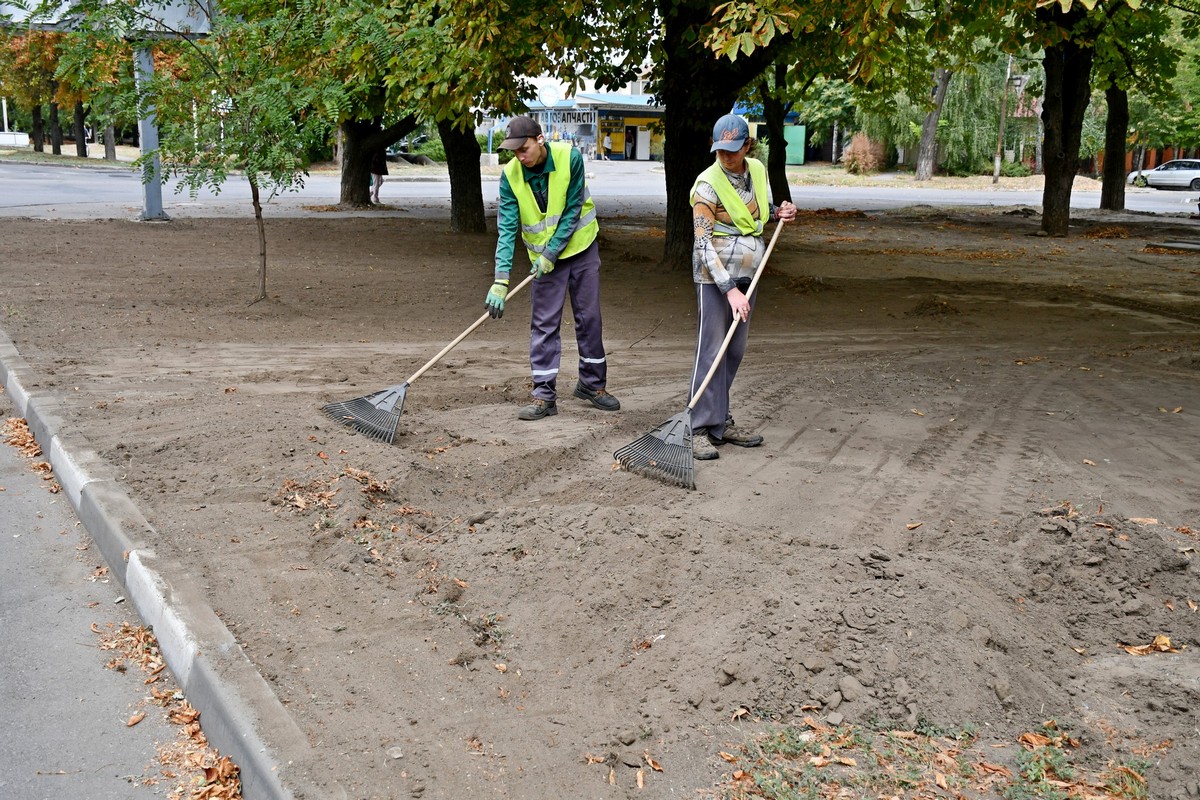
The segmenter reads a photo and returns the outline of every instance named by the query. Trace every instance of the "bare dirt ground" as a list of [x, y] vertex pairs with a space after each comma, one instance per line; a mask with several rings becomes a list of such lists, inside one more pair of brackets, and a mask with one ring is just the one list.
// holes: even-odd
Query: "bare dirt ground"
[[[0, 220], [0, 323], [97, 451], [114, 465], [151, 523], [209, 593], [210, 600], [308, 736], [318, 755], [310, 777], [332, 796], [561, 798], [739, 796], [753, 791], [734, 756], [753, 734], [803, 718], [868, 728], [976, 730], [978, 759], [1019, 771], [1020, 736], [1050, 721], [1072, 732], [1074, 762], [1095, 772], [1137, 758], [1153, 798], [1200, 796], [1200, 559], [1200, 256], [1147, 249], [1147, 243], [1197, 236], [1197, 223], [1184, 219], [1079, 220], [1070, 239], [1038, 238], [1036, 215], [923, 209], [859, 217], [808, 215], [784, 231], [761, 286], [748, 355], [733, 391], [737, 422], [764, 434], [766, 444], [699, 465], [695, 493], [614, 469], [612, 453], [683, 409], [695, 326], [691, 277], [657, 268], [662, 232], [643, 219], [601, 219], [610, 388], [624, 407], [608, 415], [571, 398], [575, 353], [568, 315], [559, 416], [531, 424], [514, 418], [528, 394], [527, 305], [520, 297], [410, 388], [395, 445], [381, 445], [331, 422], [319, 408], [402, 381], [482, 313], [494, 239], [449, 235], [439, 220], [311, 217], [269, 220], [270, 300], [251, 306], [257, 241], [251, 220], [204, 219], [158, 224]], [[927, 796], [998, 796], [967, 768]], [[1171, 644], [1140, 656], [1121, 648], [1151, 644], [1160, 635]]]

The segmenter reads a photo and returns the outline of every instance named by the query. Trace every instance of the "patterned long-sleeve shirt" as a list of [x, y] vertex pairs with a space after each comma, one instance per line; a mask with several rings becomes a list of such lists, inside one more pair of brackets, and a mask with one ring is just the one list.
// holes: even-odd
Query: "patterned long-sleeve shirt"
[[[765, 252], [765, 245], [760, 235], [713, 236], [714, 221], [732, 225], [731, 217], [720, 201], [714, 188], [707, 181], [698, 181], [695, 190], [693, 204], [694, 238], [693, 257], [694, 283], [716, 284], [721, 291], [726, 293], [736, 286], [739, 280], [748, 281], [757, 269]], [[749, 169], [745, 169], [740, 175], [723, 171], [754, 219], [759, 217], [759, 209]], [[770, 218], [775, 219], [776, 209], [773, 204], [770, 209]]]

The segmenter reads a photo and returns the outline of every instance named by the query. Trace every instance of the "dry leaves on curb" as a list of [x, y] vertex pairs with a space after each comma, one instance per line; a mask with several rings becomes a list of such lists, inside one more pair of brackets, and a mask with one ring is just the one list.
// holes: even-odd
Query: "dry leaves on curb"
[[[17, 449], [20, 454], [27, 458], [37, 458], [43, 454], [43, 450], [36, 440], [28, 425], [27, 420], [23, 418], [9, 418], [5, 420], [3, 432], [7, 443]], [[61, 487], [54, 479], [53, 469], [47, 461], [37, 461], [30, 465], [30, 469], [41, 476], [44, 481], [49, 481], [48, 491], [53, 494], [61, 493]]]
[[[189, 704], [178, 691], [170, 687], [160, 690], [155, 684], [163, 677], [166, 665], [156, 638], [148, 628], [123, 622], [119, 627], [110, 626], [105, 630], [93, 624], [92, 629], [100, 638], [99, 648], [118, 653], [106, 666], [111, 669], [125, 672], [127, 661], [136, 664], [146, 676], [144, 684], [148, 685], [152, 701], [165, 709], [168, 721], [179, 726], [179, 736], [173, 741], [158, 748], [159, 761], [164, 776], [181, 781], [167, 796], [172, 800], [242, 800], [239, 769], [228, 756], [222, 756], [209, 746], [199, 722], [200, 712]], [[132, 727], [145, 720], [146, 711], [137, 711], [125, 724]], [[146, 783], [158, 782], [156, 778], [145, 778]]]

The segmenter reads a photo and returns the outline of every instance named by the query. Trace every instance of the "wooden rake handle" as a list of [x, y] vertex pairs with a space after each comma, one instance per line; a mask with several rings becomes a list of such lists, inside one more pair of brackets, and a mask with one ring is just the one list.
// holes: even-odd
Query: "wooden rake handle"
[[[485, 312], [473, 323], [405, 381], [406, 385], [415, 381], [442, 358], [459, 344], [490, 317], [490, 312]], [[506, 299], [510, 299], [530, 283], [535, 277], [535, 273], [531, 273], [507, 294]]]
[[[687, 405], [687, 409], [692, 409], [709, 385], [722, 361], [734, 335], [736, 329], [741, 320], [736, 315], [716, 356], [705, 377]], [[767, 249], [753, 277], [750, 285], [745, 294], [748, 299], [753, 295], [759, 280], [765, 269], [768, 260], [784, 225], [784, 221], [780, 219], [770, 241]]]

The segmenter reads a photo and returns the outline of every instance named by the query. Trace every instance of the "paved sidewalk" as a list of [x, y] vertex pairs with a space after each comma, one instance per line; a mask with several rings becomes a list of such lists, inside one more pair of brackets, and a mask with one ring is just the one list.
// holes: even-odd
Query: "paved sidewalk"
[[[306, 738], [182, 568], [87, 441], [62, 420], [56, 395], [33, 390], [39, 381], [7, 335], [0, 330], [0, 405], [5, 417], [24, 417], [63, 489], [60, 494], [40, 496], [34, 492], [0, 493], [0, 523], [6, 514], [44, 516], [57, 537], [60, 530], [79, 530], [71, 510], [94, 541], [87, 552], [90, 561], [108, 566], [109, 587], [122, 592], [131, 608], [154, 633], [169, 669], [189, 702], [201, 712], [201, 723], [210, 744], [239, 765], [246, 799], [318, 797], [301, 777], [311, 755]], [[78, 659], [70, 645], [96, 636], [88, 629], [56, 646], [44, 632], [48, 626], [17, 612], [40, 597], [55, 610], [54, 619], [75, 605], [68, 578], [56, 577], [54, 562], [61, 562], [61, 542], [46, 543], [44, 530], [21, 542], [21, 532], [6, 525], [3, 550], [4, 593], [0, 629], [7, 645], [22, 637], [56, 655], [33, 660], [33, 672], [19, 670], [27, 656], [0, 665], [6, 677], [0, 684], [0, 706], [14, 739], [0, 738], [0, 798], [108, 798], [89, 789], [56, 791], [50, 783], [44, 793], [17, 781], [27, 779], [20, 767], [32, 765], [34, 776], [70, 769], [61, 760], [46, 758], [46, 753], [63, 752], [67, 740], [85, 739], [102, 748], [108, 739], [92, 735], [97, 719], [75, 715], [71, 702], [57, 708], [53, 697], [59, 662]], [[22, 713], [32, 722], [40, 717], [51, 726], [52, 742], [29, 751], [22, 735]], [[15, 481], [20, 470], [0, 474]], [[107, 713], [98, 708], [102, 727]], [[112, 797], [137, 797], [127, 791]]]
[[[104, 667], [115, 655], [99, 648], [100, 639], [91, 626], [104, 630], [124, 622], [139, 623], [123, 599], [123, 589], [109, 575], [95, 574], [104, 561], [65, 497], [47, 492], [48, 485], [11, 446], [0, 446], [0, 625], [0, 675], [0, 718], [0, 797], [30, 800], [69, 798], [96, 800], [132, 800], [166, 796], [169, 784], [142, 785], [142, 777], [156, 777], [157, 746], [172, 741], [178, 733], [157, 707], [145, 707], [148, 692], [137, 670], [124, 674]], [[12, 416], [11, 402], [0, 393], [0, 416]], [[125, 723], [139, 711], [146, 711], [145, 719], [131, 728]]]

